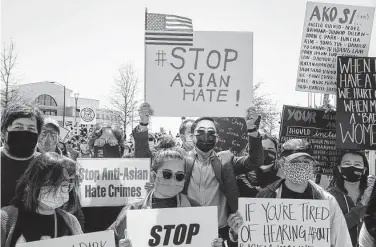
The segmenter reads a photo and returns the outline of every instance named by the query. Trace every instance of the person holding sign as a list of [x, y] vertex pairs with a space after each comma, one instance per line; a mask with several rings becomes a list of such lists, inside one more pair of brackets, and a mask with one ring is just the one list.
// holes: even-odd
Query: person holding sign
[[135, 143], [135, 158], [149, 158], [153, 155], [151, 153], [148, 138], [149, 140], [148, 127], [150, 118], [154, 113], [153, 109], [151, 108], [150, 104], [146, 103], [141, 104], [139, 110], [140, 120], [140, 124], [132, 131], [132, 135], [134, 139]]
[[269, 198], [302, 199], [325, 200], [329, 200], [330, 220], [330, 236], [331, 246], [335, 247], [339, 246], [344, 247], [352, 247], [351, 239], [347, 227], [345, 219], [338, 204], [333, 196], [317, 185], [311, 180], [314, 176], [314, 167], [315, 161], [309, 153], [312, 149], [311, 145], [306, 141], [299, 139], [290, 139], [282, 145], [280, 163], [286, 175], [286, 179], [279, 180], [263, 189], [258, 193], [257, 198]]
[[13, 247], [21, 243], [36, 241], [73, 235], [82, 234], [82, 230], [78, 221], [73, 215], [61, 209], [63, 206], [68, 205], [69, 209], [77, 206], [78, 197], [74, 189], [78, 182], [77, 170], [76, 163], [69, 159], [56, 153], [49, 152], [40, 155], [33, 160], [17, 184], [16, 195], [12, 201], [11, 206], [1, 208], [1, 247]]
[[185, 182], [184, 193], [196, 200], [203, 206], [218, 206], [219, 235], [226, 241], [228, 245], [232, 246], [233, 242], [229, 237], [234, 234], [229, 224], [230, 219], [237, 215], [239, 192], [236, 179], [236, 175], [244, 174], [264, 164], [264, 155], [261, 140], [261, 136], [258, 130], [261, 117], [257, 115], [253, 109], [249, 107], [246, 118], [246, 122], [248, 131], [249, 149], [248, 155], [241, 157], [236, 157], [229, 151], [225, 151], [217, 153], [213, 150], [218, 140], [217, 128], [214, 119], [207, 117], [197, 119], [192, 125], [191, 130], [195, 147], [189, 155], [186, 184]]
[[364, 223], [360, 232], [359, 237], [359, 247], [376, 247], [376, 180], [373, 185], [373, 189], [370, 200], [369, 200], [366, 211], [364, 219]]
[[[344, 150], [340, 156], [339, 165], [334, 170], [334, 177], [331, 183], [331, 187], [329, 191], [336, 199], [341, 208], [346, 220], [347, 226], [349, 230], [352, 241], [354, 247], [357, 246], [358, 240], [358, 234], [362, 224], [362, 219], [366, 210], [366, 207], [369, 201], [376, 177], [374, 176], [368, 176], [369, 172], [369, 164], [365, 155], [361, 152], [353, 150]], [[367, 177], [369, 181], [367, 186]]]

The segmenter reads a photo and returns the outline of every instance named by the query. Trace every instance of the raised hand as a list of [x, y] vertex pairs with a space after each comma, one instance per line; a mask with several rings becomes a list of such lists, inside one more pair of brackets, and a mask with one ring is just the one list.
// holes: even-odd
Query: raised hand
[[212, 247], [222, 247], [223, 245], [223, 239], [222, 238], [219, 238], [215, 239], [212, 243]]

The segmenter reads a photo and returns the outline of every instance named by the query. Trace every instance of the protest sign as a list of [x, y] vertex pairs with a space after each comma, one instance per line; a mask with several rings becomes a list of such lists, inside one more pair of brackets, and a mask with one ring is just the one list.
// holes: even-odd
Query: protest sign
[[336, 112], [331, 112], [325, 113], [324, 110], [285, 105], [284, 104], [280, 130], [280, 144], [290, 139], [304, 139], [311, 143], [313, 148], [313, 156], [317, 162], [315, 172], [317, 174], [333, 175], [333, 168], [337, 165], [338, 153], [335, 140], [336, 136], [335, 128], [336, 126]]
[[338, 57], [337, 70], [337, 84], [338, 88], [337, 99], [337, 137], [336, 139], [337, 147], [347, 149], [358, 149], [363, 150], [365, 149], [376, 150], [376, 57]]
[[78, 159], [79, 169], [79, 175], [82, 181], [80, 185], [80, 192], [81, 206], [86, 207], [113, 206], [122, 206], [140, 199], [144, 198], [146, 194], [144, 187], [145, 183], [149, 181], [150, 177], [150, 159], [129, 159], [113, 158], [109, 159], [101, 158], [99, 159]]
[[231, 117], [241, 117], [252, 104], [253, 64], [253, 32], [226, 32], [194, 31], [193, 36], [193, 46], [175, 45], [146, 45], [145, 71], [146, 101], [152, 105], [156, 116], [170, 116], [174, 117], [189, 116], [194, 117], [205, 116], [220, 117], [224, 116]]
[[200, 247], [205, 246], [211, 246], [212, 242], [218, 237], [217, 207], [185, 207], [183, 208], [153, 209], [133, 210], [127, 211], [127, 232], [133, 246], [142, 247], [147, 247], [152, 246], [156, 247], [163, 246]]
[[336, 56], [368, 56], [369, 46], [373, 23], [375, 9], [371, 7], [353, 6], [334, 4], [311, 2], [307, 2], [301, 49], [296, 88], [297, 91], [331, 94], [336, 94]]
[[240, 155], [242, 151], [247, 147], [248, 141], [247, 126], [244, 118], [213, 118], [217, 124], [217, 132], [219, 137], [215, 149], [216, 152], [225, 151], [229, 150], [235, 155]]
[[51, 239], [39, 241], [37, 241], [21, 244], [15, 245], [18, 247], [52, 247], [50, 246], [57, 247], [115, 247], [114, 231], [106, 231], [84, 234], [82, 234]]
[[71, 131], [66, 128], [61, 126], [59, 126], [60, 134], [59, 136], [61, 141], [64, 142], [64, 141], [67, 137], [70, 132]]
[[91, 107], [87, 106], [80, 109], [80, 120], [81, 118], [80, 124], [88, 124], [95, 125], [96, 123], [96, 110]]
[[330, 247], [330, 217], [331, 213], [329, 209], [329, 202], [326, 200], [301, 200], [293, 199], [239, 198], [239, 211], [243, 218], [244, 222], [239, 231], [238, 240], [239, 247], [263, 246], [272, 247], [293, 246], [326, 247]]

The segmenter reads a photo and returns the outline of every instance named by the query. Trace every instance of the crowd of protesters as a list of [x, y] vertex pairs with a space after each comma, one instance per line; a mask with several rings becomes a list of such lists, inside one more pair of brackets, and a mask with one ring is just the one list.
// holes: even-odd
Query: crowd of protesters
[[[325, 200], [329, 201], [330, 219], [330, 244], [334, 247], [349, 247], [353, 246], [376, 247], [376, 195], [375, 176], [369, 175], [369, 163], [363, 152], [343, 150], [334, 173], [330, 188], [326, 190], [313, 182], [315, 161], [312, 155], [312, 146], [304, 140], [292, 139], [279, 146], [277, 140], [259, 132], [260, 117], [251, 108], [245, 117], [248, 134], [248, 146], [242, 156], [235, 156], [229, 151], [215, 153], [214, 148], [218, 140], [217, 126], [214, 120], [208, 117], [184, 121], [179, 130], [181, 145], [170, 135], [152, 135], [147, 127], [154, 112], [149, 104], [143, 103], [139, 110], [141, 122], [132, 132], [132, 141], [127, 142], [122, 132], [118, 127], [104, 124], [97, 125], [78, 136], [69, 137], [67, 142], [59, 141], [59, 126], [57, 122], [43, 117], [38, 109], [27, 105], [15, 105], [8, 108], [2, 115], [1, 129], [3, 145], [1, 152], [1, 247], [13, 247], [21, 243], [112, 229], [117, 245], [123, 247], [131, 247], [132, 244], [126, 233], [126, 229], [138, 226], [126, 225], [127, 211], [137, 209], [216, 206], [218, 211], [218, 238], [213, 239], [212, 246], [237, 246], [238, 232], [244, 221], [238, 211], [238, 197]], [[80, 180], [77, 174], [78, 166], [76, 162], [78, 157], [87, 158], [151, 158], [151, 182], [144, 185], [149, 194], [141, 201], [118, 207], [81, 208], [78, 189]]]

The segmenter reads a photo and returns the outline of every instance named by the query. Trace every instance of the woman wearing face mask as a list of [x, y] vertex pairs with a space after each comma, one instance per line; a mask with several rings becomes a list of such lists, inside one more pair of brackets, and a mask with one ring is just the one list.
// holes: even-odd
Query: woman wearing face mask
[[[119, 240], [119, 247], [131, 247], [132, 245], [130, 241], [125, 234], [128, 227], [139, 227], [137, 226], [127, 226], [126, 223], [127, 211], [137, 209], [165, 208], [188, 207], [193, 207], [200, 206], [197, 202], [181, 193], [183, 189], [186, 175], [185, 160], [183, 155], [184, 151], [179, 148], [172, 148], [167, 144], [171, 142], [164, 141], [164, 137], [161, 142], [166, 144], [155, 154], [152, 164], [152, 175], [155, 185], [152, 191], [150, 191], [144, 200], [133, 204], [128, 205], [123, 209], [118, 218], [110, 228], [115, 231], [116, 241], [117, 243]], [[215, 239], [213, 242], [214, 246], [222, 246], [222, 239]]]
[[[346, 220], [352, 241], [353, 246], [357, 246], [358, 240], [358, 234], [360, 230], [362, 222], [362, 218], [366, 210], [366, 205], [368, 204], [376, 176], [372, 176], [368, 177], [369, 173], [368, 171], [369, 167], [367, 159], [363, 153], [356, 151], [344, 150], [340, 156], [339, 164], [334, 171], [334, 177], [331, 183], [329, 191], [336, 199], [341, 208]], [[369, 180], [368, 185], [367, 180]]]
[[122, 158], [124, 151], [124, 140], [121, 131], [115, 127], [104, 124], [98, 124], [95, 128], [94, 134], [89, 142], [89, 145], [92, 151], [92, 158]]
[[61, 209], [68, 204], [72, 207], [77, 204], [78, 197], [74, 190], [78, 183], [78, 179], [75, 162], [63, 156], [53, 153], [44, 153], [34, 159], [18, 183], [15, 197], [12, 201], [11, 205], [1, 209], [1, 247], [13, 247], [21, 243], [36, 241], [73, 235], [82, 234], [82, 230], [78, 221], [74, 216]]

